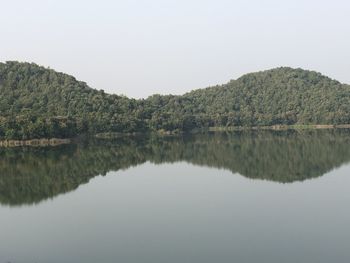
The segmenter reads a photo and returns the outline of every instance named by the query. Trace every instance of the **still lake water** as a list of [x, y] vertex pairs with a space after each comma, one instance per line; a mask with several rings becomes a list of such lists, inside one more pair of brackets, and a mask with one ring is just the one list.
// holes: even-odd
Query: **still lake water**
[[350, 262], [350, 142], [350, 130], [330, 131], [217, 133], [179, 137], [121, 139], [109, 141], [86, 141], [75, 144], [49, 148], [32, 148], [0, 149], [0, 263], [79, 263], [114, 262], [137, 263], [258, 262], [275, 263], [288, 262], [327, 263]]

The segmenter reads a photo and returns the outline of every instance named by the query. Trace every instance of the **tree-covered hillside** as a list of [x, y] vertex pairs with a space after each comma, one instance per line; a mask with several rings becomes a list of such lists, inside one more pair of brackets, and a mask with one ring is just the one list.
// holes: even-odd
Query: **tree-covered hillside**
[[265, 126], [281, 124], [350, 124], [350, 86], [342, 84], [315, 72], [289, 68], [281, 68], [245, 75], [224, 85], [192, 91], [182, 96], [169, 96], [153, 95], [146, 99], [137, 100], [110, 94], [89, 88], [86, 83], [77, 81], [74, 77], [30, 63], [8, 62], [0, 64], [0, 138], [13, 139], [23, 139], [49, 137], [73, 137], [80, 134], [87, 133], [93, 134], [104, 132], [140, 132], [164, 130], [169, 131], [187, 131], [197, 128], [204, 128], [216, 126]]
[[77, 81], [74, 77], [35, 65], [27, 63], [9, 62], [0, 65], [0, 137], [13, 138], [68, 137], [87, 132], [94, 133], [106, 131], [120, 131], [127, 132], [145, 129], [141, 121], [143, 117], [140, 113], [139, 103], [135, 100], [115, 95], [111, 95], [90, 88], [83, 82]]
[[350, 124], [350, 86], [342, 84], [315, 72], [289, 68], [278, 68], [270, 70], [245, 75], [224, 85], [196, 90], [179, 97], [169, 98], [166, 106], [155, 111], [154, 115], [167, 115], [168, 119], [174, 116], [188, 116], [192, 119], [187, 121], [187, 126], [261, 126], [301, 124]]

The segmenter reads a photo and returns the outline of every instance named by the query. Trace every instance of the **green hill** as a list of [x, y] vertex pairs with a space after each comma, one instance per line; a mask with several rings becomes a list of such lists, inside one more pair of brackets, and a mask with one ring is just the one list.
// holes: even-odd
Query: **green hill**
[[278, 68], [270, 70], [245, 75], [237, 80], [233, 80], [224, 85], [196, 90], [179, 97], [173, 97], [169, 98], [166, 106], [155, 111], [154, 115], [171, 113], [166, 117], [177, 116], [191, 116], [191, 120], [187, 122], [189, 126], [260, 126], [302, 124], [345, 124], [350, 123], [350, 86], [342, 84], [315, 72], [289, 68]]
[[87, 133], [93, 134], [104, 132], [144, 132], [161, 130], [172, 131], [189, 131], [196, 128], [206, 128], [216, 126], [265, 126], [283, 124], [350, 124], [350, 87], [315, 72], [289, 68], [279, 68], [245, 75], [224, 85], [196, 90], [180, 96], [169, 96], [154, 95], [146, 99], [139, 100], [131, 99], [121, 96], [107, 94], [103, 91], [91, 89], [86, 83], [77, 81], [74, 77], [30, 63], [8, 62], [0, 64], [0, 138], [13, 139], [23, 139], [49, 137], [73, 137], [80, 134]]

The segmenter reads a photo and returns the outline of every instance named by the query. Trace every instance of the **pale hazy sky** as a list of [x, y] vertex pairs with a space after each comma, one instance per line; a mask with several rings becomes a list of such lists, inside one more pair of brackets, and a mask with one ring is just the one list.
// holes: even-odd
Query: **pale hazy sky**
[[315, 70], [343, 82], [350, 83], [350, 0], [344, 0], [175, 0], [127, 0], [121, 1], [93, 0], [0, 0], [0, 61], [13, 60], [33, 62], [73, 75], [78, 79], [87, 82], [91, 87], [111, 93], [123, 94], [133, 97], [146, 97], [154, 93], [169, 94], [180, 94], [198, 88], [224, 83], [245, 73], [281, 66], [289, 66]]

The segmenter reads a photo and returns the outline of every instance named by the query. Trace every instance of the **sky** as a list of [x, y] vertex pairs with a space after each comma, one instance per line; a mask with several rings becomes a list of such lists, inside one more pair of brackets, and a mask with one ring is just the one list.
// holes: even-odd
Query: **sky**
[[145, 98], [153, 94], [182, 94], [191, 90], [225, 83], [246, 73], [264, 70], [281, 66], [299, 67], [317, 71], [345, 83], [350, 83], [350, 0], [344, 0], [173, 0], [113, 0], [55, 0], [0, 0], [0, 62], [11, 60], [31, 62], [73, 75], [79, 80], [85, 81], [90, 87], [104, 90], [108, 92], [136, 98]]

